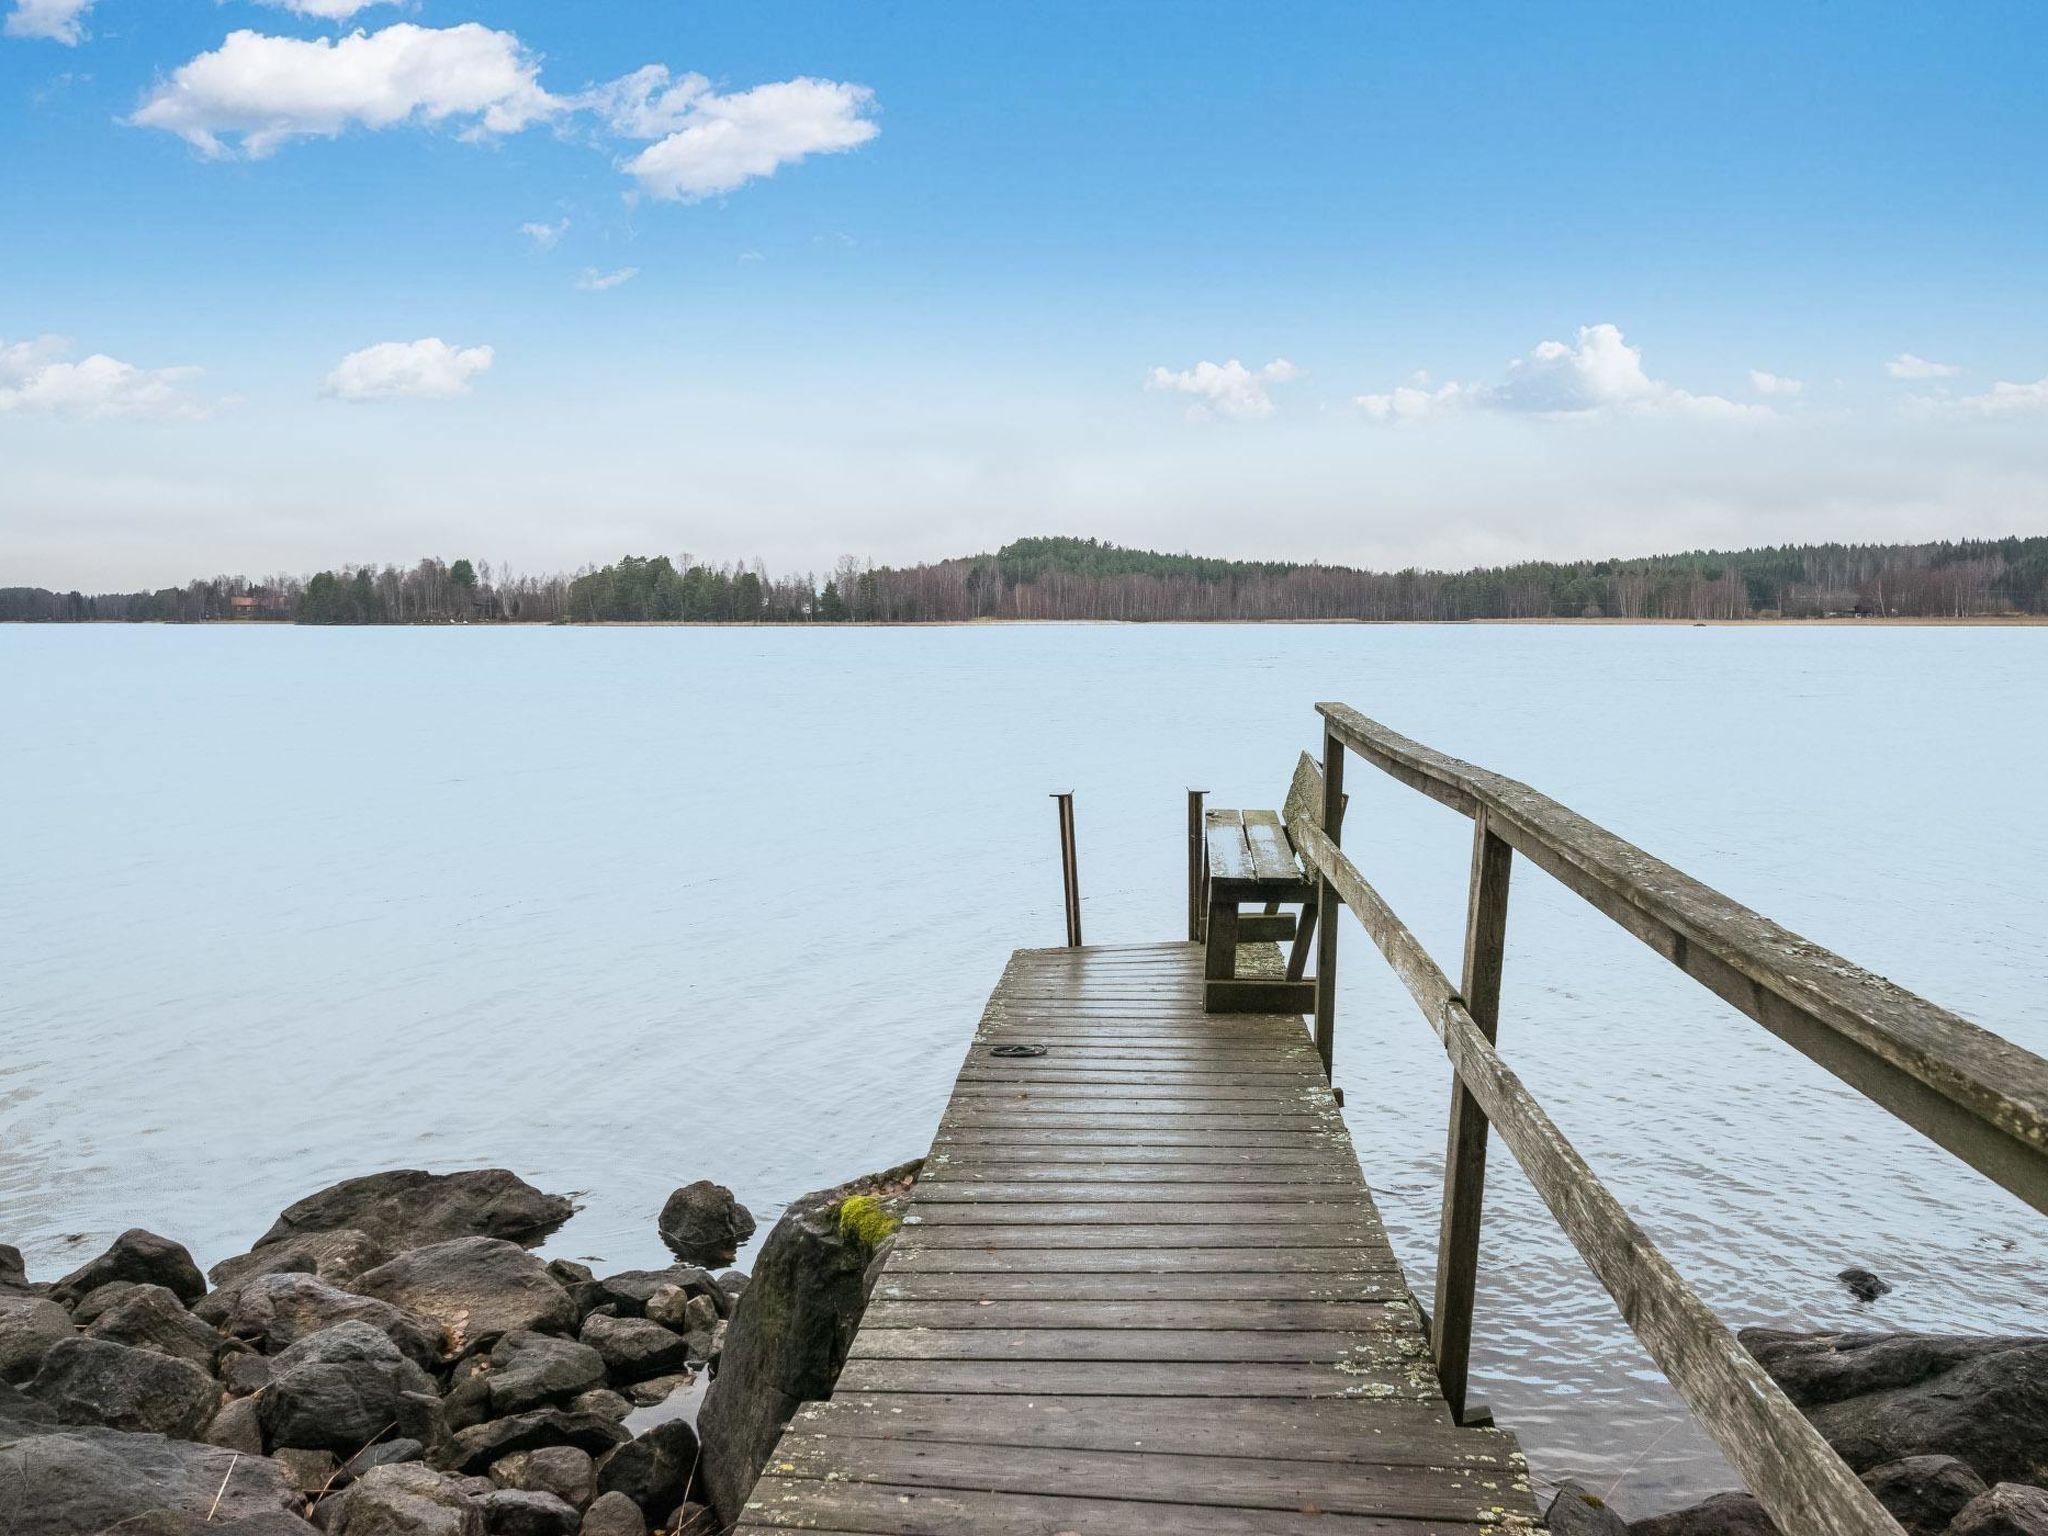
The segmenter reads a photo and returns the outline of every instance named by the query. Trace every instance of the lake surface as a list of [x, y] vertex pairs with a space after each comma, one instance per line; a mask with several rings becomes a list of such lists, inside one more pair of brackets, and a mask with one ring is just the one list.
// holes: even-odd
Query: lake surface
[[[0, 1231], [49, 1279], [134, 1223], [178, 1237], [206, 1264], [246, 1248], [284, 1204], [330, 1181], [383, 1167], [504, 1165], [585, 1205], [546, 1250], [617, 1268], [663, 1261], [652, 1218], [669, 1189], [700, 1176], [731, 1184], [766, 1223], [794, 1195], [925, 1151], [978, 1013], [1011, 948], [1063, 938], [1053, 789], [1076, 790], [1087, 938], [1154, 942], [1185, 930], [1184, 788], [1208, 786], [1216, 804], [1277, 805], [1299, 750], [1320, 739], [1313, 701], [1335, 697], [1429, 744], [1527, 781], [1751, 906], [2037, 1051], [2048, 1050], [2048, 818], [2038, 791], [2048, 750], [2048, 628], [1206, 627], [374, 630], [0, 627]], [[1525, 863], [1516, 871], [1500, 1035], [1503, 1052], [1684, 1273], [1732, 1324], [2040, 1330], [2045, 1223], [1715, 1000]], [[1581, 1475], [1634, 1514], [1735, 1485], [1510, 1161], [1494, 1150], [1473, 1388], [1524, 1441], [1539, 1478]], [[1430, 1287], [1449, 1068], [1412, 1004], [1347, 917], [1336, 1073], [1367, 1173], [1418, 1293]], [[1470, 823], [1353, 761], [1346, 847], [1455, 975]], [[1876, 1269], [1895, 1291], [1861, 1307], [1832, 1278], [1850, 1262]]]

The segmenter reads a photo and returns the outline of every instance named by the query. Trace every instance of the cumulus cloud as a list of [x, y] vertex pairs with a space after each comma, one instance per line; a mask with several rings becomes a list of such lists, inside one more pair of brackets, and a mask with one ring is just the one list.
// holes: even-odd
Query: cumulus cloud
[[425, 338], [410, 342], [383, 342], [349, 354], [328, 374], [322, 391], [329, 396], [356, 403], [395, 398], [448, 398], [469, 393], [472, 380], [492, 367], [495, 352], [490, 345], [456, 349], [439, 338]]
[[0, 414], [19, 412], [82, 419], [198, 420], [210, 414], [210, 407], [181, 387], [201, 371], [190, 367], [145, 369], [100, 353], [71, 362], [72, 344], [63, 337], [48, 336], [11, 344], [0, 339]]
[[1234, 357], [1221, 365], [1203, 359], [1190, 370], [1173, 371], [1161, 366], [1153, 368], [1146, 381], [1146, 389], [1180, 393], [1197, 397], [1187, 414], [1198, 420], [1214, 414], [1246, 420], [1272, 416], [1277, 410], [1268, 386], [1298, 379], [1301, 371], [1287, 359], [1276, 359], [1254, 371]]
[[236, 136], [242, 154], [260, 158], [295, 136], [335, 137], [354, 125], [378, 130], [409, 123], [437, 126], [454, 121], [472, 137], [514, 132], [561, 112], [563, 104], [538, 84], [538, 63], [514, 35], [470, 22], [439, 30], [400, 22], [373, 33], [304, 40], [241, 30], [229, 34], [219, 48], [184, 63], [152, 91], [129, 121], [177, 134], [211, 156], [229, 154], [223, 135]]
[[1628, 343], [1617, 325], [1602, 323], [1578, 328], [1573, 342], [1544, 341], [1522, 357], [1511, 360], [1503, 377], [1494, 383], [1465, 384], [1454, 381], [1430, 390], [1424, 374], [1409, 385], [1384, 394], [1358, 395], [1355, 403], [1372, 419], [1401, 422], [1458, 410], [1480, 409], [1557, 418], [1605, 416], [1670, 416], [1731, 419], [1771, 415], [1769, 407], [1739, 403], [1721, 396], [1692, 393], [1648, 375], [1642, 364], [1641, 349]]
[[1803, 393], [1805, 386], [1804, 381], [1774, 374], [1761, 370], [1750, 370], [1749, 379], [1752, 389], [1759, 395], [1781, 397], [1795, 397]]
[[595, 268], [584, 268], [575, 281], [575, 286], [579, 291], [602, 292], [621, 286], [638, 276], [640, 269], [636, 267], [628, 267], [605, 273]]
[[82, 22], [96, 0], [17, 0], [5, 20], [4, 31], [9, 36], [44, 39], [70, 46], [77, 46], [87, 36]]
[[536, 249], [547, 250], [554, 248], [570, 227], [570, 220], [565, 217], [555, 223], [537, 222], [527, 222], [520, 225], [519, 232], [532, 241]]
[[874, 101], [871, 89], [854, 84], [802, 77], [728, 94], [717, 93], [697, 75], [670, 82], [665, 69], [655, 65], [629, 78], [634, 88], [601, 109], [611, 129], [627, 137], [660, 137], [624, 164], [644, 192], [661, 199], [692, 201], [732, 190], [812, 155], [847, 152], [873, 139], [880, 131], [872, 116]]
[[1918, 381], [1954, 377], [1963, 372], [1959, 366], [1931, 361], [1908, 352], [1902, 352], [1886, 363], [1886, 371], [1894, 379]]
[[[337, 38], [299, 39], [239, 29], [156, 84], [127, 121], [177, 134], [209, 156], [263, 157], [294, 137], [336, 137], [348, 130], [456, 124], [468, 140], [518, 132], [540, 122], [587, 114], [606, 135], [646, 143], [621, 165], [648, 196], [688, 202], [730, 191], [814, 155], [850, 151], [878, 135], [873, 91], [859, 84], [803, 77], [722, 93], [704, 76], [653, 64], [575, 95], [553, 95], [540, 84], [538, 58], [513, 34], [471, 22], [444, 28], [398, 23]], [[77, 41], [76, 17], [91, 0], [17, 0], [10, 31], [32, 15], [42, 34]], [[340, 20], [382, 0], [262, 0], [301, 15]], [[546, 224], [521, 227], [544, 247]]]
[[260, 0], [260, 3], [299, 15], [323, 20], [342, 21], [353, 17], [357, 12], [379, 4], [397, 4], [400, 0]]

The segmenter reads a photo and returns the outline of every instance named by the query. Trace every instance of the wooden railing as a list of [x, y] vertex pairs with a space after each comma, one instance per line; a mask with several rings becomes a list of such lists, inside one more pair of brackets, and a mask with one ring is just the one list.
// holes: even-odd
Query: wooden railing
[[[1454, 1067], [1432, 1334], [1437, 1368], [1453, 1410], [1464, 1416], [1488, 1129], [1494, 1128], [1648, 1352], [1787, 1536], [1898, 1536], [1901, 1529], [1628, 1215], [1494, 1049], [1512, 856], [1518, 852], [1743, 1013], [2039, 1210], [2048, 1211], [2048, 1062], [1772, 923], [1525, 785], [1422, 747], [1341, 704], [1324, 703], [1323, 818], [1290, 820], [1289, 835], [1321, 884], [1314, 1035], [1327, 1073], [1333, 1056], [1339, 900], [1353, 912], [1420, 1007]], [[1345, 750], [1475, 820], [1462, 979], [1456, 988], [1341, 848]]]

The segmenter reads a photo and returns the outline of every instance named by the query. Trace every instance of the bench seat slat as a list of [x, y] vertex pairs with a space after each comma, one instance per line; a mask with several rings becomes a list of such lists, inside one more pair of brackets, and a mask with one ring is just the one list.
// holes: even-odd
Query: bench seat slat
[[1253, 883], [1257, 878], [1250, 848], [1246, 840], [1241, 813], [1235, 810], [1213, 809], [1206, 813], [1206, 845], [1209, 877], [1212, 881]]
[[1300, 882], [1304, 876], [1277, 813], [1269, 810], [1246, 810], [1241, 813], [1245, 836], [1250, 849], [1255, 875], [1260, 881]]

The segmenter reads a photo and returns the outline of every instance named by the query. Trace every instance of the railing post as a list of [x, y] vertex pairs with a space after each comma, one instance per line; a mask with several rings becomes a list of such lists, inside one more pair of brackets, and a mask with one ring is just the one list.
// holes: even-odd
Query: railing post
[[[1315, 1044], [1328, 1081], [1332, 1076], [1334, 1039], [1339, 897], [1327, 876], [1319, 874], [1318, 901], [1320, 924], [1316, 937], [1316, 968], [1314, 998]], [[1340, 842], [1344, 802], [1343, 783], [1344, 748], [1342, 742], [1326, 728], [1324, 736], [1322, 762], [1323, 781], [1322, 828], [1333, 844]]]
[[[1488, 1131], [1487, 1118], [1454, 1071], [1446, 1154], [1432, 1338], [1439, 1379], [1455, 1420], [1464, 1423], [1482, 1211]], [[1461, 990], [1467, 1012], [1490, 1043], [1496, 1038], [1512, 852], [1508, 844], [1492, 832], [1484, 806], [1476, 813]]]
[[1054, 792], [1051, 797], [1057, 800], [1061, 843], [1067, 943], [1068, 947], [1080, 947], [1082, 942], [1073, 799], [1073, 791]]
[[1205, 822], [1204, 815], [1206, 790], [1191, 788], [1187, 791], [1188, 880], [1188, 937], [1191, 943], [1203, 940], [1204, 897], [1201, 887], [1206, 866], [1205, 849]]

